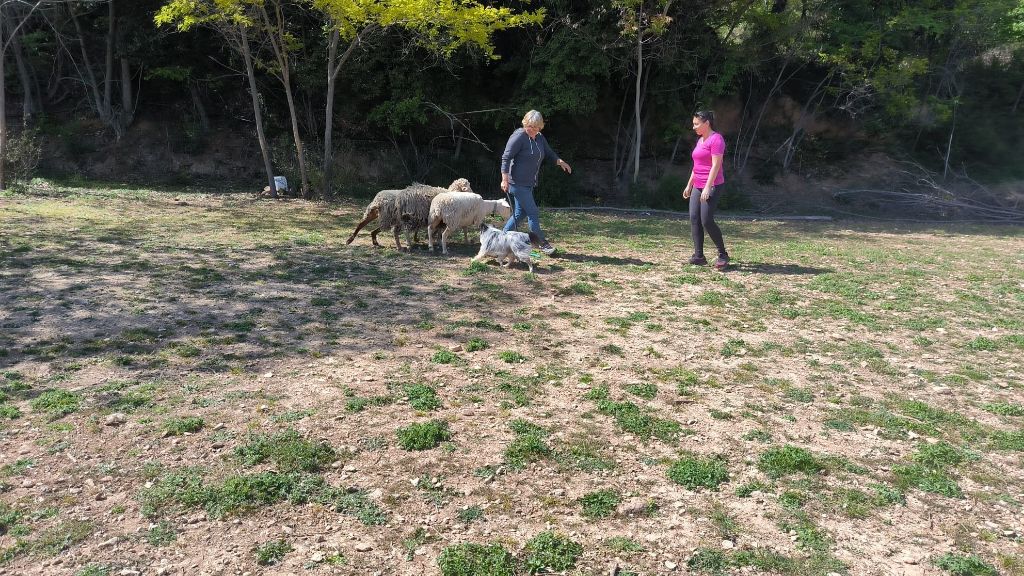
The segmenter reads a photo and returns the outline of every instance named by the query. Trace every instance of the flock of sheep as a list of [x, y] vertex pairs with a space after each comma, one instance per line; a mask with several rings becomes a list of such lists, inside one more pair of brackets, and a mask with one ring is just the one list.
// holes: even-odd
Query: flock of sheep
[[362, 218], [345, 243], [351, 244], [361, 229], [374, 220], [378, 220], [377, 226], [371, 233], [372, 245], [380, 247], [376, 235], [383, 230], [390, 230], [394, 236], [396, 248], [402, 250], [398, 231], [404, 230], [407, 244], [410, 248], [412, 244], [411, 235], [423, 228], [427, 228], [429, 250], [434, 251], [434, 235], [441, 230], [440, 238], [443, 253], [448, 254], [447, 243], [452, 233], [460, 229], [481, 229], [487, 216], [498, 215], [505, 220], [511, 216], [512, 210], [507, 200], [487, 200], [472, 191], [469, 181], [464, 178], [458, 178], [447, 189], [415, 183], [401, 190], [384, 190], [378, 193], [366, 208]]

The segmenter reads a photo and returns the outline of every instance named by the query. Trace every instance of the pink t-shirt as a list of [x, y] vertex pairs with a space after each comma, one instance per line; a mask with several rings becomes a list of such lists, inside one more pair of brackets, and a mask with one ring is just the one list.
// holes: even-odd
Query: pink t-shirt
[[[705, 139], [699, 138], [691, 154], [693, 161], [693, 186], [702, 189], [706, 186], [708, 177], [712, 167], [712, 155], [724, 155], [726, 147], [724, 139], [719, 133], [713, 132]], [[724, 166], [720, 168], [713, 185], [720, 185], [724, 183]]]

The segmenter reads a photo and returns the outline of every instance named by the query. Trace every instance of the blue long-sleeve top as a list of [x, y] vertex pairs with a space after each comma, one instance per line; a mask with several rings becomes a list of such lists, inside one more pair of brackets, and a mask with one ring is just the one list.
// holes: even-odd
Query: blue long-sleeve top
[[509, 173], [509, 182], [516, 185], [533, 187], [537, 185], [539, 170], [542, 162], [546, 159], [553, 163], [557, 163], [558, 156], [549, 145], [543, 134], [538, 133], [535, 139], [531, 139], [523, 128], [518, 128], [509, 138], [502, 156], [501, 173]]

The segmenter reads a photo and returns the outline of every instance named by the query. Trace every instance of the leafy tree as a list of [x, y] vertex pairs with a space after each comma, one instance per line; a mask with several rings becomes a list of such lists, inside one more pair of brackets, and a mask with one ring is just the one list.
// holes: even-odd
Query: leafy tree
[[[314, 8], [322, 13], [328, 21], [327, 32], [330, 38], [327, 62], [327, 94], [324, 145], [324, 162], [325, 186], [330, 187], [332, 163], [332, 137], [335, 84], [340, 71], [355, 49], [369, 36], [390, 28], [400, 29], [412, 34], [411, 42], [442, 58], [449, 58], [462, 47], [469, 46], [480, 50], [487, 59], [497, 59], [492, 39], [497, 31], [540, 23], [544, 17], [544, 10], [516, 13], [511, 8], [490, 6], [470, 0], [426, 0], [422, 2], [410, 3], [392, 0], [307, 0]], [[395, 103], [392, 110], [405, 116], [423, 114], [410, 109], [419, 107], [416, 94], [409, 94], [407, 98]], [[342, 43], [348, 44], [339, 55]]]

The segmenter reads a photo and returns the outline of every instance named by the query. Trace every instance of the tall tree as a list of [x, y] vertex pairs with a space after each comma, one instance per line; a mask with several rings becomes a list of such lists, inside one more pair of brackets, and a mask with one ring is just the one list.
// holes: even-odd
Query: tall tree
[[261, 107], [261, 98], [256, 81], [254, 60], [250, 40], [258, 16], [255, 12], [256, 4], [263, 0], [172, 0], [158, 11], [154, 19], [157, 25], [170, 25], [183, 32], [197, 26], [205, 26], [216, 32], [244, 61], [254, 115], [254, 120], [271, 196], [276, 197], [277, 193], [268, 140], [265, 133]]
[[[353, 52], [368, 35], [392, 28], [411, 33], [411, 42], [428, 50], [431, 54], [446, 58], [464, 46], [471, 46], [481, 51], [486, 58], [497, 59], [492, 39], [495, 32], [540, 23], [544, 17], [544, 10], [517, 13], [509, 8], [501, 8], [485, 5], [473, 0], [426, 0], [414, 3], [391, 0], [307, 0], [314, 8], [322, 13], [328, 21], [327, 32], [330, 38], [327, 62], [327, 93], [324, 144], [324, 164], [325, 186], [329, 189], [331, 182], [333, 113], [335, 86], [340, 71]], [[347, 45], [339, 54], [342, 43]]]

